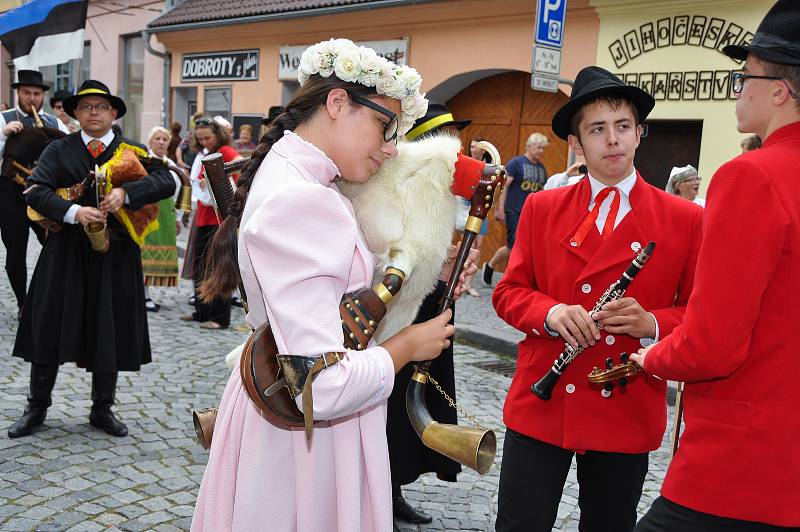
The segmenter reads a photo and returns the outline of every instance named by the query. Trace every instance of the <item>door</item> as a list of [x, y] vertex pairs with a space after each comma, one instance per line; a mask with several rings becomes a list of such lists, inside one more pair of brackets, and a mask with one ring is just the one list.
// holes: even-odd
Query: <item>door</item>
[[673, 120], [652, 120], [646, 122], [644, 133], [634, 159], [635, 167], [646, 181], [663, 190], [666, 185], [672, 168], [685, 166], [690, 164], [696, 168], [698, 167], [702, 134], [702, 120], [683, 121]]
[[[554, 113], [569, 99], [562, 93], [554, 94], [531, 90], [530, 85], [530, 74], [523, 72], [510, 72], [482, 79], [467, 87], [446, 103], [456, 119], [471, 119], [473, 123], [460, 132], [467, 155], [470, 140], [475, 137], [483, 137], [496, 146], [504, 163], [508, 162], [511, 158], [524, 152], [527, 138], [534, 132], [539, 132], [547, 136], [550, 142], [541, 159], [549, 176], [566, 168], [568, 144], [553, 133], [550, 126]], [[482, 239], [480, 264], [489, 260], [497, 249], [506, 243], [505, 224], [494, 220], [494, 207], [488, 216], [488, 234]], [[497, 266], [498, 271], [505, 270], [505, 263]]]

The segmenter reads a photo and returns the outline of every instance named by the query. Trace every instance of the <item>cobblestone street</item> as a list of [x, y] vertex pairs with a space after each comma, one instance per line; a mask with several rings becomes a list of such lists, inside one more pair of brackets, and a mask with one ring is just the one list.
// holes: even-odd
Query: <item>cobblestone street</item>
[[[91, 376], [72, 364], [62, 365], [45, 424], [30, 437], [10, 440], [5, 430], [24, 410], [30, 365], [10, 355], [17, 327], [16, 306], [4, 271], [0, 275], [0, 464], [0, 531], [189, 530], [193, 506], [208, 455], [195, 441], [190, 411], [195, 408], [216, 406], [229, 373], [224, 364], [224, 355], [245, 338], [241, 309], [234, 309], [234, 328], [211, 332], [177, 319], [189, 311], [190, 283], [183, 281], [178, 289], [150, 289], [153, 300], [162, 305], [161, 312], [148, 315], [154, 363], [144, 366], [140, 373], [120, 373], [115, 411], [131, 430], [125, 438], [114, 438], [89, 426]], [[474, 346], [456, 346], [456, 368], [459, 402], [498, 434], [498, 458], [492, 471], [484, 478], [467, 469], [455, 484], [443, 483], [430, 474], [403, 490], [410, 501], [435, 517], [432, 525], [417, 527], [398, 522], [400, 530], [493, 530], [503, 433], [501, 406], [511, 378], [479, 366], [508, 360]], [[556, 524], [558, 530], [578, 530], [577, 485], [574, 469], [570, 474]], [[668, 460], [667, 444], [653, 454], [640, 509], [645, 510], [658, 492]], [[40, 248], [31, 234], [28, 272], [32, 271]], [[0, 245], [0, 264], [5, 262], [5, 251]], [[263, 531], [269, 531], [269, 516], [265, 516]], [[488, 298], [488, 289], [481, 288], [484, 304]]]

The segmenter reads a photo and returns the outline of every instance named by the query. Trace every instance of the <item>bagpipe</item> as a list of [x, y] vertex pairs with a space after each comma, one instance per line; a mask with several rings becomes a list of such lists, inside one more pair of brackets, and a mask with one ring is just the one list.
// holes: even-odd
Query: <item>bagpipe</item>
[[28, 179], [32, 173], [40, 156], [48, 144], [54, 140], [62, 137], [66, 134], [57, 128], [46, 127], [36, 109], [32, 107], [31, 109], [35, 127], [25, 127], [18, 133], [8, 138], [5, 144], [2, 165], [0, 169], [0, 175], [10, 177], [15, 184], [25, 187]]
[[[465, 234], [448, 282], [448, 289], [441, 307], [442, 312], [452, 304], [454, 292], [473, 241], [497, 194], [505, 182], [505, 169], [498, 164], [489, 164], [462, 155], [458, 138], [441, 136], [398, 145], [398, 156], [385, 162], [377, 174], [363, 184], [340, 183], [341, 192], [351, 200], [359, 226], [370, 249], [378, 259], [375, 287], [345, 295], [339, 305], [345, 349], [364, 350], [371, 340], [381, 341], [412, 322], [423, 299], [436, 283], [455, 224], [456, 195], [473, 202]], [[239, 370], [248, 395], [270, 421], [279, 426], [304, 427], [309, 438], [313, 427], [311, 383], [318, 373], [341, 360], [341, 353], [332, 352], [316, 358], [279, 354], [268, 323], [257, 327], [245, 344], [229, 355], [239, 356]], [[476, 429], [442, 424], [433, 421], [422, 398], [414, 399], [422, 382], [411, 381], [415, 390], [408, 405], [410, 418], [425, 445], [484, 474], [492, 466], [496, 449], [496, 439], [493, 432], [482, 427]], [[227, 174], [241, 169], [247, 161], [223, 164], [220, 153], [203, 157], [203, 164], [218, 217], [222, 219], [230, 215], [234, 199], [234, 186]], [[205, 449], [211, 445], [216, 409], [194, 411], [193, 418], [198, 440]], [[483, 142], [481, 146], [493, 155], [493, 162], [499, 162], [499, 154], [492, 144]], [[303, 395], [303, 413], [296, 407], [295, 397]], [[420, 365], [414, 375], [427, 374], [427, 365]], [[241, 296], [246, 298], [240, 279]]]
[[[622, 274], [618, 280], [611, 284], [598, 300], [593, 308], [589, 313], [591, 316], [600, 311], [605, 304], [622, 298], [629, 285], [643, 268], [651, 256], [655, 248], [655, 242], [650, 242], [645, 248], [640, 251], [629, 266]], [[554, 386], [567, 367], [585, 348], [580, 346], [576, 348], [565, 342], [565, 348], [545, 375], [531, 386], [531, 390], [536, 396], [545, 401], [550, 399]], [[634, 375], [638, 371], [638, 367], [635, 363], [627, 361], [627, 353], [622, 353], [620, 366], [615, 366], [610, 358], [606, 360], [606, 368], [602, 370], [595, 367], [588, 377], [590, 382], [598, 384], [604, 383], [604, 393], [611, 392], [612, 381], [621, 380], [621, 385], [625, 385], [627, 377]]]
[[[68, 188], [58, 188], [53, 192], [65, 199], [75, 201], [83, 197], [86, 191], [93, 187], [95, 194], [95, 204], [99, 207], [102, 200], [113, 188], [119, 187], [128, 182], [140, 179], [149, 174], [144, 165], [158, 164], [175, 173], [181, 179], [181, 189], [176, 202], [176, 208], [185, 212], [191, 212], [191, 189], [188, 176], [185, 171], [167, 157], [157, 157], [141, 147], [123, 142], [118, 145], [110, 159], [100, 166], [96, 165], [94, 170], [80, 183]], [[133, 240], [141, 247], [147, 234], [158, 229], [158, 204], [148, 204], [137, 210], [132, 210], [124, 206], [114, 213], [115, 218], [123, 225]], [[106, 222], [92, 222], [84, 227], [92, 248], [99, 253], [105, 253], [109, 247], [109, 238]], [[63, 228], [61, 224], [47, 219], [29, 206], [27, 211], [29, 219], [42, 225], [50, 231], [56, 232]]]

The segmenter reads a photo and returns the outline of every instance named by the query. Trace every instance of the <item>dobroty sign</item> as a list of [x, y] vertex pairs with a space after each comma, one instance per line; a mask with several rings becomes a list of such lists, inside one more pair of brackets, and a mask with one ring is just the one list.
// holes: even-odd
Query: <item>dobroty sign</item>
[[223, 81], [228, 80], [235, 81], [258, 80], [259, 50], [243, 50], [241, 51], [217, 52], [184, 54], [182, 58], [181, 78], [182, 82], [199, 81]]

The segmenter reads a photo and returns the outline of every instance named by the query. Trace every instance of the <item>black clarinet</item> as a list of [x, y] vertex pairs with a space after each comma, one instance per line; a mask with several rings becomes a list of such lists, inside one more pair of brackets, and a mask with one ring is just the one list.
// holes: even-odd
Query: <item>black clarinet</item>
[[[627, 288], [649, 259], [655, 247], [655, 243], [651, 242], [639, 252], [630, 265], [622, 274], [622, 276], [607, 289], [589, 313], [591, 317], [607, 303], [622, 298]], [[585, 348], [581, 346], [574, 348], [570, 344], [565, 344], [565, 348], [546, 375], [532, 385], [531, 390], [536, 396], [543, 400], [549, 400], [555, 384], [566, 368]]]

